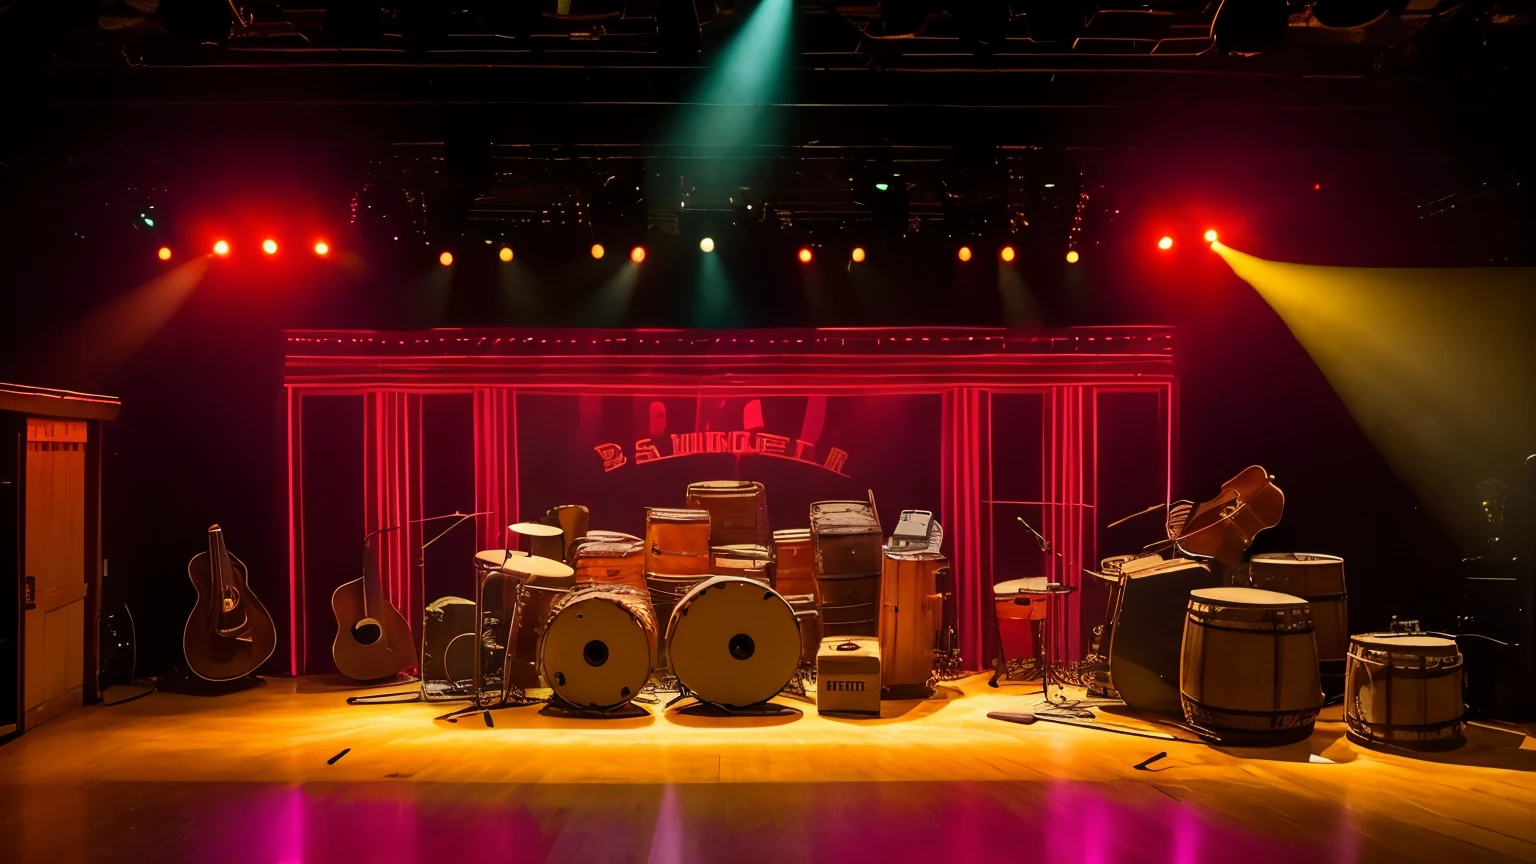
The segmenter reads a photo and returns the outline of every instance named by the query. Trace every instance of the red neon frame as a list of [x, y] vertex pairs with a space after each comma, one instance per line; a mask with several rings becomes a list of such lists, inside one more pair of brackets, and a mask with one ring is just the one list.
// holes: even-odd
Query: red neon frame
[[[368, 331], [291, 331], [285, 334], [289, 496], [289, 671], [303, 673], [310, 650], [304, 635], [303, 458], [303, 399], [312, 395], [357, 395], [365, 399], [365, 523], [370, 529], [421, 515], [420, 396], [429, 393], [473, 394], [476, 509], [496, 512], [481, 528], [480, 548], [499, 547], [506, 515], [519, 513], [516, 394], [656, 395], [701, 394], [816, 395], [935, 394], [942, 395], [941, 506], [959, 606], [961, 648], [969, 668], [980, 668], [991, 656], [991, 588], [995, 573], [996, 546], [991, 531], [997, 506], [1040, 503], [1046, 518], [1040, 528], [1066, 560], [1049, 556], [1046, 575], [1069, 585], [1080, 585], [1080, 568], [1097, 563], [1098, 403], [1100, 395], [1127, 392], [1156, 394], [1165, 438], [1164, 496], [1171, 495], [1177, 430], [1177, 392], [1171, 327], [1079, 328], [1024, 334], [989, 328], [854, 328], [742, 331], [494, 329], [395, 333]], [[991, 399], [1000, 394], [1034, 394], [1042, 397], [1042, 487], [1039, 502], [993, 501]], [[420, 609], [421, 585], [413, 584], [409, 532], [393, 532], [381, 554], [382, 577], [391, 600], [404, 609]], [[1085, 643], [1078, 594], [1069, 598], [1066, 626], [1054, 628], [1066, 657]]]

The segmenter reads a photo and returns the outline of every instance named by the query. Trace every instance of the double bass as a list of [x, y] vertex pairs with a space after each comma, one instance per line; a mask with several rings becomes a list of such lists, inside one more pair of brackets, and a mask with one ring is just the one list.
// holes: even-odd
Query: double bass
[[1273, 485], [1271, 476], [1260, 466], [1250, 466], [1225, 483], [1217, 496], [1192, 508], [1181, 524], [1170, 518], [1168, 527], [1170, 539], [1185, 554], [1211, 558], [1231, 568], [1240, 567], [1243, 554], [1259, 532], [1278, 524], [1284, 511], [1285, 496], [1279, 488]]
[[251, 590], [246, 565], [227, 550], [222, 529], [216, 524], [208, 529], [207, 550], [194, 556], [188, 564], [188, 575], [199, 596], [184, 628], [183, 650], [189, 669], [202, 679], [218, 682], [235, 680], [255, 672], [273, 653], [276, 643], [276, 631], [273, 619]]

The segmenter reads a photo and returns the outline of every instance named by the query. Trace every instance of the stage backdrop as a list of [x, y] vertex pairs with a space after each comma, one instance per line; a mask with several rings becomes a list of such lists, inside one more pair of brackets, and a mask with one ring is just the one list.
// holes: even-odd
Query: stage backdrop
[[[590, 507], [593, 527], [641, 534], [646, 506], [681, 506], [689, 481], [746, 478], [766, 484], [772, 529], [807, 527], [811, 501], [875, 497], [887, 534], [903, 508], [933, 510], [945, 528], [945, 546], [955, 575], [962, 650], [969, 668], [979, 668], [995, 654], [991, 585], [1035, 574], [1084, 588], [1070, 599], [1060, 645], [1076, 657], [1104, 614], [1105, 592], [1080, 572], [1099, 557], [1100, 525], [1169, 498], [1177, 429], [1172, 337], [1168, 328], [1078, 328], [1028, 336], [990, 329], [847, 329], [740, 331], [447, 330], [411, 333], [332, 331], [287, 332], [286, 375], [289, 451], [290, 589], [286, 646], [294, 674], [331, 671], [330, 592], [362, 571], [365, 533], [398, 525], [375, 540], [373, 558], [391, 598], [419, 632], [423, 604], [446, 594], [473, 597], [473, 552], [509, 545], [506, 526], [567, 502]], [[483, 511], [490, 514], [437, 539], [452, 522], [411, 523], [440, 513]], [[1046, 554], [1016, 520], [1022, 516], [1051, 542]]]

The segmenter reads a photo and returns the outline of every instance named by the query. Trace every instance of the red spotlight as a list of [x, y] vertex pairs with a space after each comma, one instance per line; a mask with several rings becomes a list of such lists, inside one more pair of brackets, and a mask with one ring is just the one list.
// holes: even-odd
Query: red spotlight
[[1006, 245], [1000, 251], [1000, 258], [1004, 263], [1015, 261], [1016, 253], [1012, 245]]
[[159, 260], [166, 261], [172, 257], [172, 250], [168, 247], [160, 247], [157, 253]]
[[230, 251], [230, 244], [226, 241], [221, 239], [215, 242], [213, 249], [214, 254], [221, 256], [227, 256]]
[[324, 241], [318, 241], [314, 244], [313, 249], [314, 253], [319, 256], [327, 256], [330, 250], [328, 244]]
[[1169, 236], [1163, 236], [1157, 243], [1158, 248], [1165, 251], [1171, 249], [1173, 245], [1173, 239]]
[[1320, 183], [1315, 183], [1313, 186], [1314, 191], [1320, 191], [1321, 187]]
[[635, 246], [632, 250], [630, 254], [631, 261], [637, 264], [643, 262], [646, 257], [646, 252], [643, 246]]
[[1218, 234], [1213, 228], [1204, 232], [1204, 240], [1208, 243], [1215, 243], [1218, 238]]
[[962, 246], [958, 251], [958, 257], [961, 262], [967, 262], [971, 260], [973, 252], [968, 246]]
[[454, 259], [452, 253], [448, 251], [443, 251], [439, 257], [440, 264], [446, 267], [452, 264]]
[[803, 264], [807, 264], [811, 263], [813, 256], [812, 250], [808, 247], [802, 247], [798, 253], [798, 260]]
[[262, 244], [262, 248], [265, 253], [269, 255], [272, 255], [276, 253], [278, 248], [277, 243], [271, 239], [265, 239]]

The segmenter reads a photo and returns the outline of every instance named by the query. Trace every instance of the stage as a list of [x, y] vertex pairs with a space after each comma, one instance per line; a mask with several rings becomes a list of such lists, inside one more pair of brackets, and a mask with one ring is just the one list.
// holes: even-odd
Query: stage
[[[76, 709], [0, 749], [0, 799], [6, 813], [0, 859], [67, 863], [100, 860], [251, 862], [255, 864], [434, 861], [949, 860], [1173, 861], [1536, 861], [1536, 741], [1513, 731], [1470, 725], [1467, 746], [1447, 754], [1412, 756], [1368, 750], [1346, 740], [1337, 708], [1326, 709], [1310, 741], [1275, 749], [1222, 749], [1042, 723], [1024, 726], [987, 719], [988, 711], [1028, 711], [1039, 703], [1037, 684], [988, 689], [984, 675], [945, 685], [929, 700], [886, 701], [880, 720], [833, 719], [790, 697], [775, 700], [804, 712], [798, 717], [762, 719], [691, 716], [651, 704], [639, 719], [603, 721], [548, 718], [529, 708], [494, 711], [492, 728], [477, 714], [455, 723], [433, 720], [453, 704], [348, 706], [345, 691], [329, 677], [271, 678], [265, 687], [215, 698], [158, 693], [123, 706]], [[1108, 709], [1099, 717], [1120, 724], [1156, 728]], [[1169, 755], [1142, 770], [1132, 767], [1163, 750]]]

